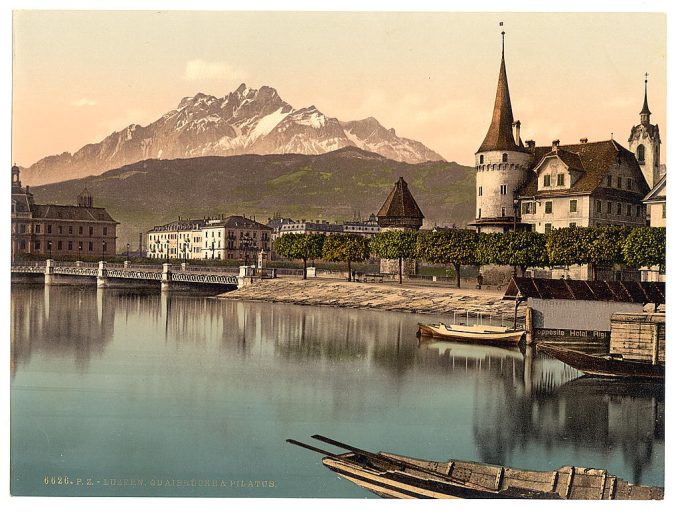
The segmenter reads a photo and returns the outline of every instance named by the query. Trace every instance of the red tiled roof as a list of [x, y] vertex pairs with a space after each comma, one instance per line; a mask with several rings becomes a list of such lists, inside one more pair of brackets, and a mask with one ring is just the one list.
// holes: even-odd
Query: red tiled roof
[[418, 218], [422, 220], [424, 216], [408, 188], [408, 185], [401, 176], [376, 215], [380, 218], [388, 217], [399, 218]]

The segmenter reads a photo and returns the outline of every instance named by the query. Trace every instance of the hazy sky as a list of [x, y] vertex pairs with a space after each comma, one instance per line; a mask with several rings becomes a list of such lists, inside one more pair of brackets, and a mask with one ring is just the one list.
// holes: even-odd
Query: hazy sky
[[505, 21], [507, 69], [515, 118], [522, 120], [522, 137], [544, 145], [558, 138], [565, 145], [586, 136], [592, 141], [611, 137], [626, 146], [630, 128], [639, 121], [645, 72], [649, 72], [649, 101], [653, 123], [659, 123], [665, 156], [666, 106], [666, 17], [661, 14], [397, 13], [297, 13], [98, 11], [19, 11], [14, 14], [13, 123], [12, 160], [26, 167], [46, 155], [76, 150], [130, 124], [146, 125], [178, 105], [181, 98], [200, 92], [223, 97], [244, 81], [249, 87], [272, 86], [295, 108], [313, 105], [329, 116], [350, 120], [373, 116], [401, 136], [417, 139], [450, 160], [470, 165], [490, 122], [500, 59], [500, 20]]

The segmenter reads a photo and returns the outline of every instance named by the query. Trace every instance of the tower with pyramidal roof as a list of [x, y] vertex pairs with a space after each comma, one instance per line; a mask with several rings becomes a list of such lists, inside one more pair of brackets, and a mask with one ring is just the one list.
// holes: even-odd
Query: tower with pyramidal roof
[[[377, 214], [378, 224], [381, 231], [391, 230], [412, 231], [418, 231], [423, 224], [424, 216], [402, 176], [397, 181]], [[398, 274], [399, 270], [399, 260], [393, 259], [380, 259], [380, 273]], [[402, 275], [416, 274], [416, 260], [402, 260]]]

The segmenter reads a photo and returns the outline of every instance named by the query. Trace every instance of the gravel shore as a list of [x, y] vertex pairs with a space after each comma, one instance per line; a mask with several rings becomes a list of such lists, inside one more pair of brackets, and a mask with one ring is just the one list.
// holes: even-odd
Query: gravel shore
[[[306, 305], [325, 306], [432, 314], [451, 314], [455, 311], [467, 310], [497, 316], [512, 317], [514, 312], [514, 301], [501, 301], [504, 292], [495, 290], [458, 289], [450, 286], [438, 286], [422, 284], [374, 283], [349, 282], [331, 279], [309, 279], [304, 281], [298, 278], [280, 278], [276, 279], [259, 281], [242, 289], [220, 295], [220, 298], [228, 299]], [[518, 315], [523, 316], [525, 310], [521, 307]]]

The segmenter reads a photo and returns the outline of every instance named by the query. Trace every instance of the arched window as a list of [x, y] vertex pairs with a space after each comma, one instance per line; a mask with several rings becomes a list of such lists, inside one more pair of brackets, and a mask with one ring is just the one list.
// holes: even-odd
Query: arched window
[[484, 157], [485, 156], [481, 155], [479, 157], [479, 165], [484, 164]]
[[641, 143], [637, 148], [637, 159], [639, 163], [644, 163], [645, 161], [645, 148]]
[[508, 155], [507, 153], [503, 153], [502, 156], [502, 161], [503, 163], [507, 163], [508, 161]]

